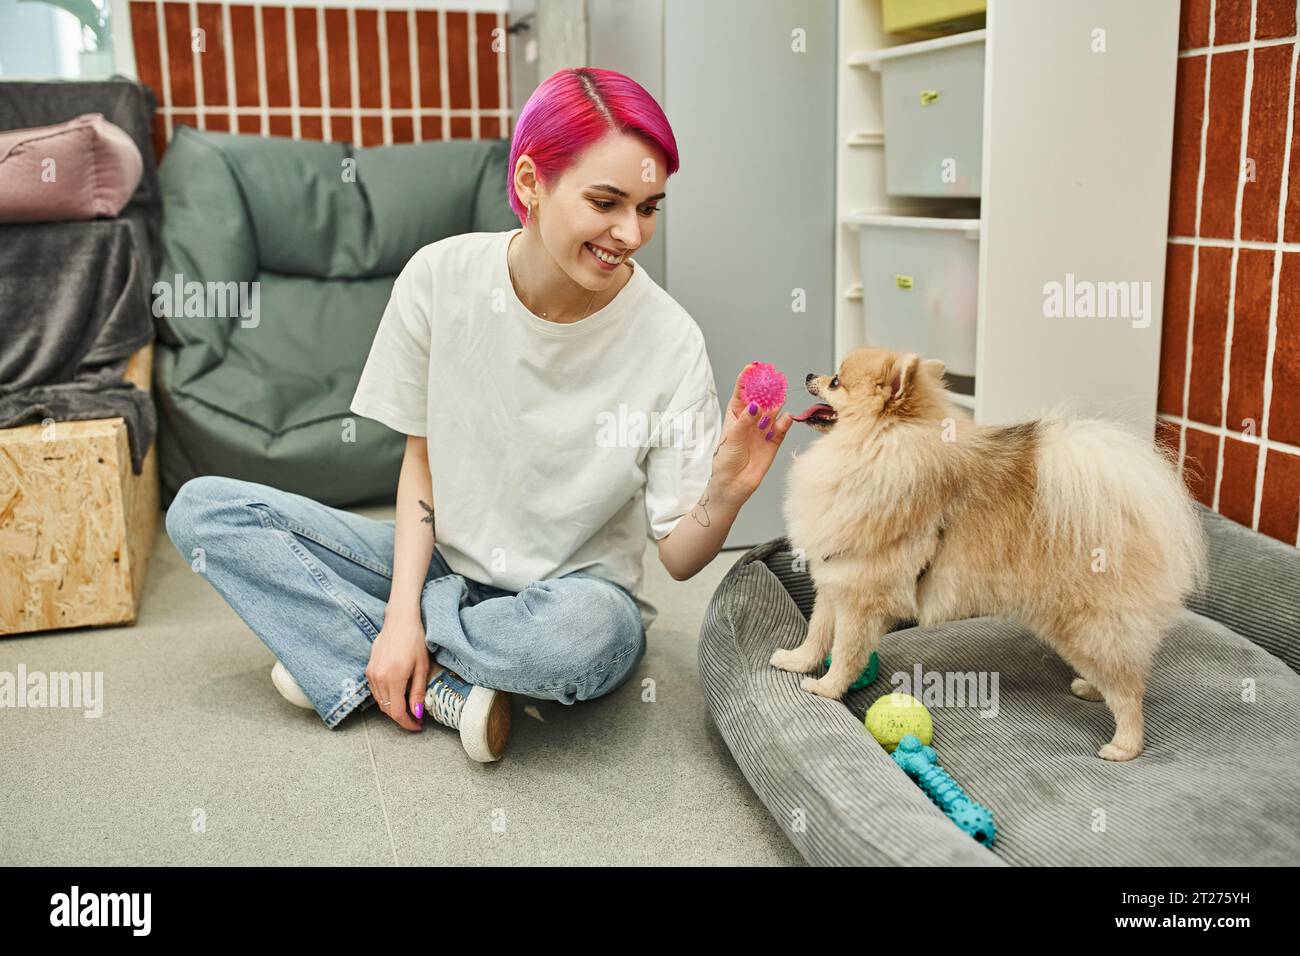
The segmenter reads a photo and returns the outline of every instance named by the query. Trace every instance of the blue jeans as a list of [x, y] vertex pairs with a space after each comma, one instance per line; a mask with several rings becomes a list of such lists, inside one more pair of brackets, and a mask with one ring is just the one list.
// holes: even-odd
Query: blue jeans
[[[373, 642], [382, 628], [393, 575], [394, 521], [377, 521], [262, 484], [219, 476], [200, 476], [183, 483], [165, 516], [166, 531], [181, 554], [212, 586], [286, 667], [330, 729], [349, 713], [374, 703], [365, 674]], [[636, 602], [627, 589], [584, 571], [533, 583], [515, 593], [454, 574], [435, 547], [419, 603], [428, 647], [436, 661], [477, 685], [568, 704], [605, 695], [625, 683], [646, 652], [645, 628]]]

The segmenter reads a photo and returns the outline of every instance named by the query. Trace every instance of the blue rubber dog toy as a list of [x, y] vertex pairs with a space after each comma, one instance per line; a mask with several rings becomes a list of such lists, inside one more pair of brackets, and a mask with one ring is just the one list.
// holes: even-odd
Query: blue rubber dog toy
[[942, 767], [938, 765], [936, 752], [932, 747], [922, 744], [916, 735], [910, 734], [903, 737], [892, 755], [894, 761], [949, 817], [957, 826], [982, 844], [991, 847], [996, 839], [996, 829], [992, 811], [971, 799]]

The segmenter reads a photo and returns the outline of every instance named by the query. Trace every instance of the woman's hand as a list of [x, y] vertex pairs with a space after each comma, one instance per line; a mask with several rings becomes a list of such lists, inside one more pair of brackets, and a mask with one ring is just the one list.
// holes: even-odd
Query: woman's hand
[[791, 414], [779, 414], [781, 407], [765, 408], [744, 401], [741, 391], [742, 371], [738, 377], [724, 417], [723, 434], [714, 456], [713, 477], [738, 495], [748, 498], [758, 486], [770, 467], [785, 436], [794, 422]]
[[372, 644], [372, 652], [365, 673], [377, 706], [395, 722], [407, 730], [419, 731], [423, 725], [411, 714], [422, 714], [430, 667], [430, 657], [418, 608], [411, 614], [401, 614], [390, 608], [380, 633]]

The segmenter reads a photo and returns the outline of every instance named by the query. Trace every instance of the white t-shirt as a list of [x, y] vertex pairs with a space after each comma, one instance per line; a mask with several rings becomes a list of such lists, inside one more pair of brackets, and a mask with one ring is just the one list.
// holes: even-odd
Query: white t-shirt
[[707, 484], [722, 425], [715, 383], [702, 332], [687, 312], [630, 259], [634, 273], [609, 304], [578, 322], [555, 323], [531, 314], [518, 299], [507, 269], [507, 243], [519, 230], [460, 234], [422, 247], [397, 278], [349, 408], [407, 435], [427, 436], [439, 549], [454, 573], [516, 592], [535, 582], [583, 569], [621, 585], [635, 597], [647, 629], [658, 610], [640, 594], [647, 535], [661, 540], [698, 501]]

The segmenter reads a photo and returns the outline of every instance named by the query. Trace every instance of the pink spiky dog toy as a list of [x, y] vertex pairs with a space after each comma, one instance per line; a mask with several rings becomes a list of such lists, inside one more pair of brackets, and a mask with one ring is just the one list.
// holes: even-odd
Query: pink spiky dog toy
[[761, 408], [778, 408], [784, 404], [787, 390], [787, 380], [785, 374], [770, 363], [756, 362], [745, 368], [740, 380], [741, 394], [746, 404], [755, 403]]

